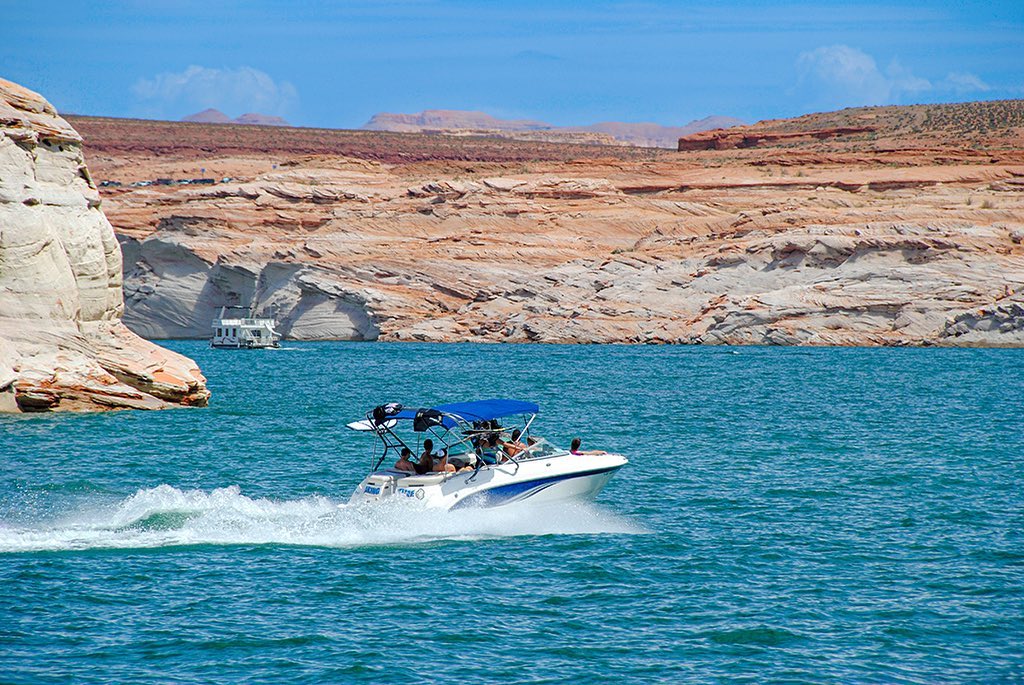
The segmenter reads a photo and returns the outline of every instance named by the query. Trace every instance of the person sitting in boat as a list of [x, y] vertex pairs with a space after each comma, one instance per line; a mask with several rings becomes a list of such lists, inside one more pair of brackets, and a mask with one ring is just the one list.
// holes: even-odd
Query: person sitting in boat
[[490, 421], [474, 421], [472, 425], [473, 427], [473, 434], [471, 438], [471, 441], [474, 451], [479, 455], [481, 448], [481, 441], [486, 434], [484, 431], [490, 427]]
[[607, 454], [607, 452], [600, 450], [581, 450], [581, 440], [579, 437], [575, 437], [571, 442], [570, 449], [570, 453], [574, 455], [596, 455]]
[[478, 458], [475, 450], [470, 450], [463, 453], [455, 455], [449, 455], [448, 463], [454, 466], [457, 472], [461, 472], [474, 469]]
[[499, 445], [504, 452], [510, 457], [515, 457], [518, 455], [523, 453], [527, 448], [520, 440], [522, 433], [518, 428], [514, 429], [509, 440], [499, 441]]
[[449, 463], [447, 450], [442, 450], [441, 454], [436, 456], [434, 462], [434, 472], [446, 472], [450, 473], [455, 472], [458, 470], [453, 464]]
[[433, 443], [431, 439], [426, 439], [423, 444], [424, 451], [415, 467], [416, 473], [421, 475], [432, 472], [455, 472], [455, 466], [448, 464], [447, 453], [442, 456], [433, 454]]
[[413, 473], [415, 472], [415, 465], [411, 460], [413, 453], [408, 447], [404, 447], [401, 452], [400, 459], [395, 463], [394, 468], [397, 470]]
[[[476, 470], [476, 456], [474, 452], [470, 452], [453, 458], [448, 462], [450, 467], [449, 472], [453, 469], [457, 473], [472, 471]], [[467, 455], [470, 459], [466, 459]]]
[[498, 455], [491, 437], [487, 435], [485, 435], [480, 438], [479, 445], [479, 458], [486, 464], [492, 465], [498, 463]]
[[426, 439], [423, 444], [424, 450], [415, 466], [416, 473], [422, 475], [426, 473], [433, 472], [435, 467], [433, 449], [433, 443], [431, 439]]

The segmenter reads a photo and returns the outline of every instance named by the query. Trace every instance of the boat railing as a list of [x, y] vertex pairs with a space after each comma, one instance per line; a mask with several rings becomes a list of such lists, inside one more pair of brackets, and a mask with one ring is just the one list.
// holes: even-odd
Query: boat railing
[[[537, 458], [541, 456], [533, 452], [534, 446], [528, 446], [515, 456], [499, 448], [500, 454], [504, 459], [493, 464], [487, 464], [476, 454], [473, 439], [477, 436], [504, 432], [500, 430], [477, 428], [474, 424], [458, 414], [442, 413], [443, 416], [455, 422], [455, 426], [446, 426], [442, 423], [430, 426], [425, 430], [443, 446], [442, 450], [448, 458], [455, 448], [464, 445], [468, 448], [466, 453], [476, 455], [476, 468], [467, 482], [471, 482], [485, 466], [499, 466], [511, 464], [514, 474], [518, 473], [522, 460]], [[378, 458], [375, 445], [371, 457], [371, 473], [377, 471], [390, 451], [408, 447], [404, 440], [392, 430], [396, 421], [377, 423], [371, 411], [366, 413], [365, 423], [381, 442], [384, 449]], [[536, 417], [534, 412], [526, 422], [520, 435], [527, 435]], [[445, 481], [456, 474], [448, 471], [445, 476]]]
[[257, 327], [268, 326], [272, 328], [276, 322], [272, 319], [266, 318], [251, 318], [231, 319], [228, 318], [216, 320], [213, 325], [216, 326], [246, 326]]

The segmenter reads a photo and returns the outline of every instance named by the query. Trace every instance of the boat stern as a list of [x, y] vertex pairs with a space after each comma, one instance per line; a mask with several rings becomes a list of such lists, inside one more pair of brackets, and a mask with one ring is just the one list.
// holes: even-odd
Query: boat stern
[[393, 496], [397, 488], [397, 478], [393, 475], [385, 473], [376, 472], [368, 475], [356, 488], [349, 500], [351, 504], [384, 500]]

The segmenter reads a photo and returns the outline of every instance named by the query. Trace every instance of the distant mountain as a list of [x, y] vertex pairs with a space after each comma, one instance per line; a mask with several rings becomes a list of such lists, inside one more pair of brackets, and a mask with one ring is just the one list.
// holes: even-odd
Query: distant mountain
[[580, 141], [608, 144], [621, 144], [650, 147], [675, 148], [680, 137], [703, 131], [746, 124], [742, 120], [725, 116], [711, 116], [675, 127], [649, 123], [604, 122], [587, 126], [559, 127], [541, 121], [500, 119], [480, 111], [442, 110], [426, 110], [414, 114], [380, 113], [373, 116], [362, 129], [384, 131], [487, 135], [517, 138], [564, 140], [582, 134]]
[[465, 129], [476, 130], [517, 131], [546, 130], [554, 127], [541, 121], [499, 119], [483, 112], [477, 111], [445, 110], [426, 110], [416, 114], [380, 113], [373, 116], [362, 129], [403, 132], [421, 132], [427, 130]]
[[247, 113], [237, 117], [233, 122], [243, 124], [269, 126], [290, 126], [289, 122], [282, 118], [277, 116], [266, 115], [258, 113]]
[[233, 119], [217, 109], [209, 108], [200, 112], [184, 117], [180, 121], [198, 123], [259, 125], [268, 126], [291, 126], [288, 122], [281, 117], [266, 115], [258, 113], [247, 113]]
[[683, 126], [665, 126], [654, 123], [603, 122], [583, 127], [575, 127], [571, 130], [605, 133], [622, 142], [637, 146], [675, 148], [680, 137], [708, 130], [745, 125], [744, 121], [733, 117], [723, 116], [710, 116], [702, 119], [693, 121]]
[[182, 118], [181, 121], [199, 123], [219, 123], [224, 124], [233, 122], [234, 121], [222, 112], [216, 109], [209, 108], [200, 112]]

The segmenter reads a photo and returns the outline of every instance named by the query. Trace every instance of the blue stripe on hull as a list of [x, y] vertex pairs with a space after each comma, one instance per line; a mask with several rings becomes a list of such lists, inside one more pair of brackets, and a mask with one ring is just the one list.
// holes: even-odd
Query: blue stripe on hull
[[488, 508], [507, 504], [530, 497], [560, 482], [573, 479], [592, 476], [610, 472], [617, 470], [621, 466], [616, 466], [590, 471], [542, 478], [499, 486], [475, 493], [456, 503], [451, 509], [473, 506]]

